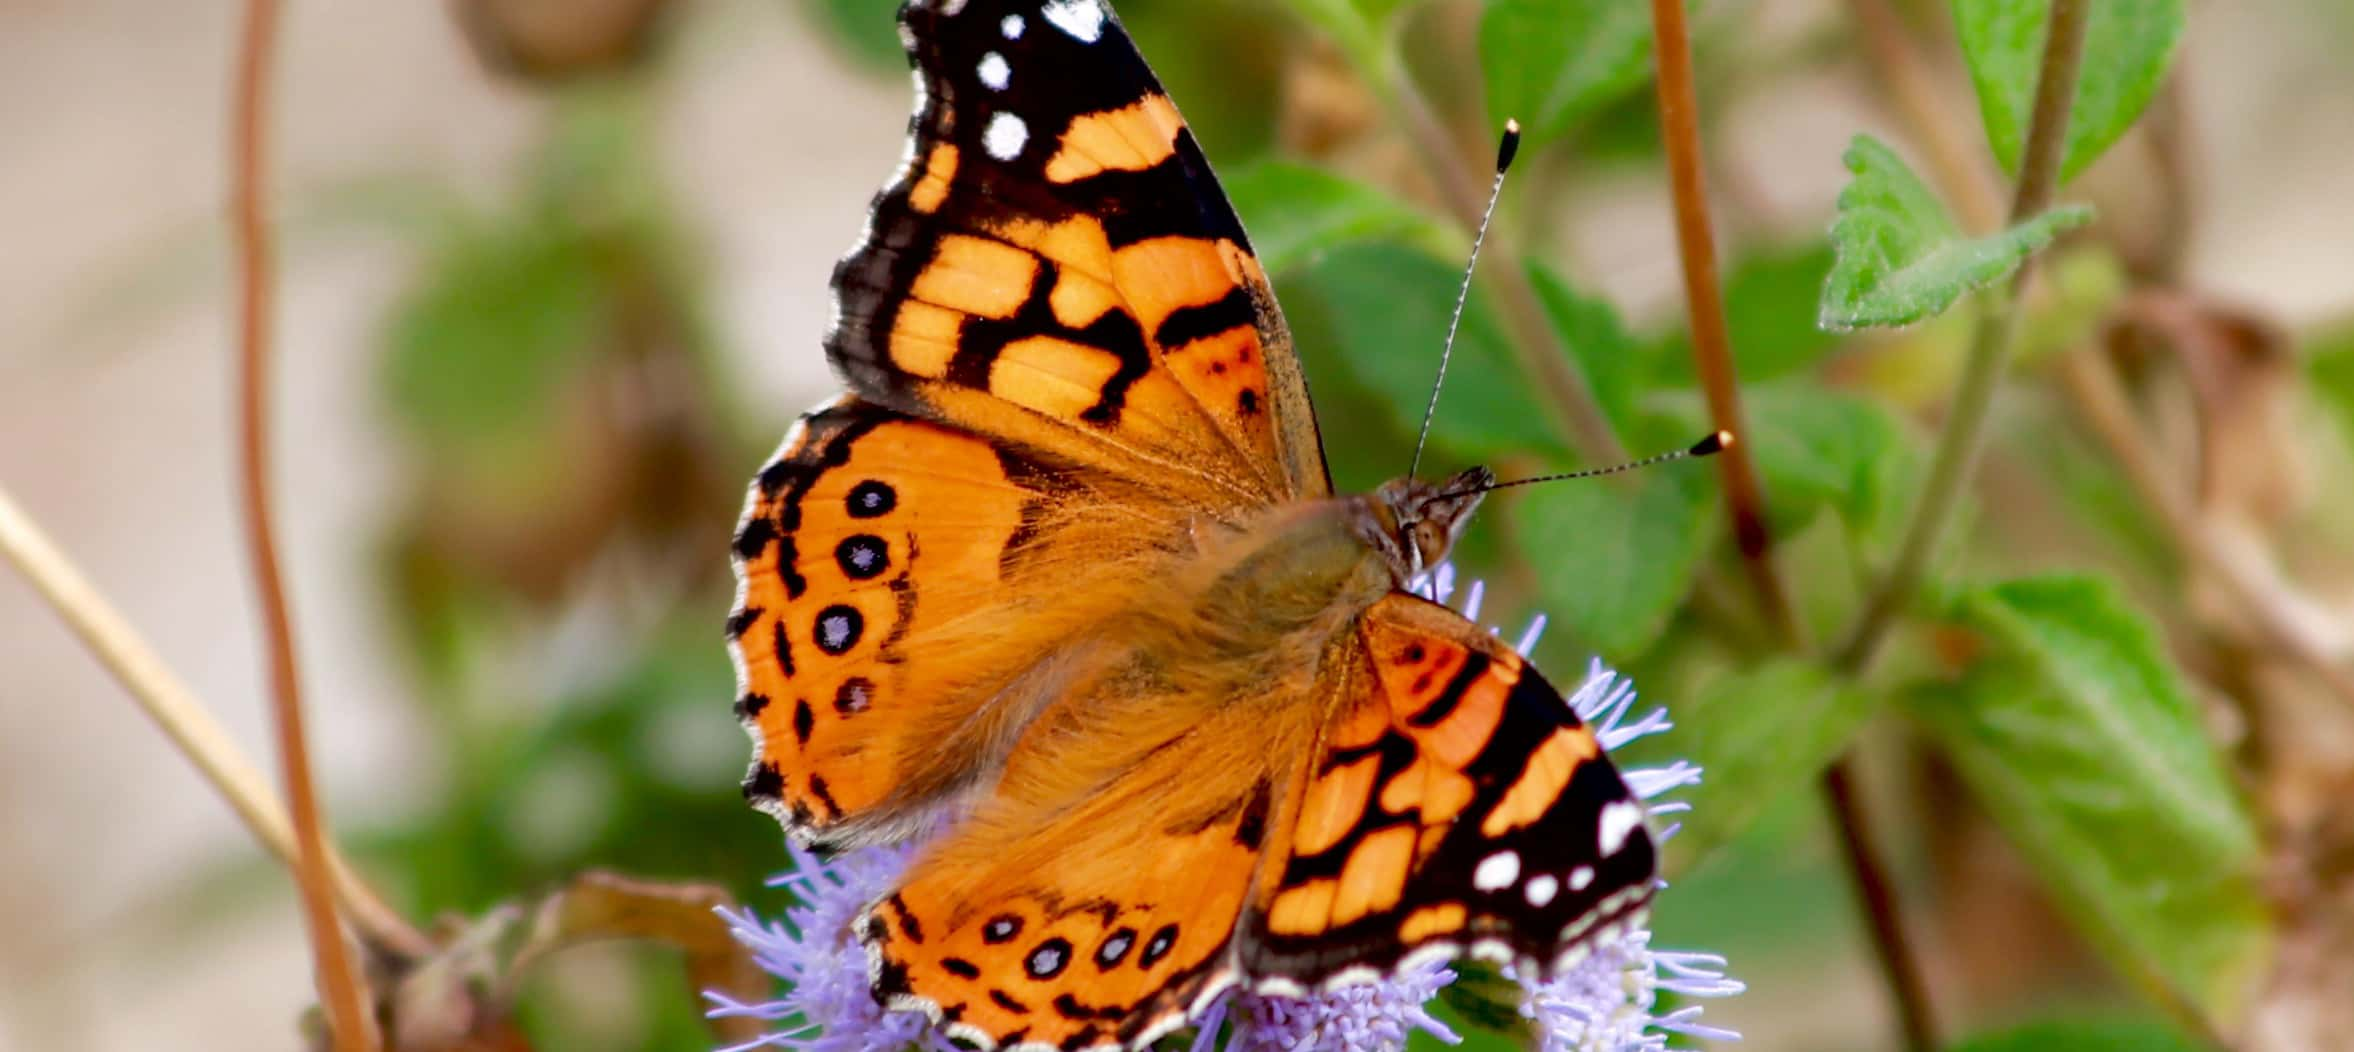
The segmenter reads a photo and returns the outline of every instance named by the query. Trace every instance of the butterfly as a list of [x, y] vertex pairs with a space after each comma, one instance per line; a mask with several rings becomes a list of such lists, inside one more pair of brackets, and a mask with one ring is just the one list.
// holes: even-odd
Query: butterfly
[[826, 352], [849, 391], [804, 415], [753, 484], [733, 545], [740, 590], [728, 627], [741, 685], [737, 711], [756, 743], [745, 795], [801, 842], [834, 849], [923, 840], [905, 876], [856, 923], [882, 1004], [926, 1013], [950, 1036], [987, 1049], [1133, 1049], [1189, 1022], [1231, 986], [1298, 995], [1464, 952], [1545, 976], [1571, 964], [1598, 932], [1638, 922], [1655, 885], [1657, 855], [1642, 806], [1556, 689], [1507, 644], [1409, 587], [1447, 555], [1493, 477], [1477, 467], [1433, 483], [1405, 477], [1358, 496], [1334, 493], [1302, 369], [1266, 276], [1196, 141], [1113, 13], [1098, 0], [913, 0], [899, 14], [919, 93], [906, 160], [873, 205], [867, 232], [837, 268]]

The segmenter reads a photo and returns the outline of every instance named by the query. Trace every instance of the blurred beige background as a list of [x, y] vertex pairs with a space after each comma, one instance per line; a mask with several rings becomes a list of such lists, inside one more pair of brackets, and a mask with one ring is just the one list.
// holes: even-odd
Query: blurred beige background
[[[232, 510], [228, 294], [217, 230], [234, 5], [125, 0], [0, 2], [0, 480], [56, 536], [260, 760], [267, 762], [258, 663]], [[229, 925], [175, 914], [171, 895], [183, 870], [253, 853], [225, 810], [13, 574], [0, 571], [0, 1049], [293, 1049], [290, 1021], [311, 998], [290, 884], [274, 874]], [[662, 164], [695, 211], [727, 343], [777, 416], [816, 399], [829, 384], [816, 351], [831, 261], [856, 236], [865, 202], [897, 154], [907, 103], [905, 82], [852, 71], [781, 1], [714, 0], [688, 6], [665, 107]], [[435, 763], [400, 717], [400, 681], [376, 618], [365, 543], [395, 463], [370, 398], [365, 350], [406, 259], [398, 243], [296, 234], [282, 259], [280, 477], [289, 567], [314, 703], [314, 747], [335, 816], [397, 813], [402, 789]], [[2208, 204], [2191, 258], [2208, 286], [2303, 321], [2354, 309], [2354, 209], [2307, 210], [2354, 191], [2354, 71], [2331, 67], [2342, 46], [2299, 38], [2323, 0], [2196, 5], [2187, 54]], [[358, 174], [426, 171], [489, 195], [529, 141], [537, 102], [484, 76], [460, 45], [441, 5], [312, 0], [291, 5], [279, 67], [278, 166], [281, 202], [298, 210], [308, 190]], [[1765, 225], [1819, 226], [1841, 181], [1836, 154], [1857, 127], [1886, 128], [1845, 79], [1793, 80], [1708, 119], [1736, 165], [1761, 174], [1752, 201]], [[1576, 268], [1595, 287], [1642, 311], [1672, 304], [1674, 274], [1662, 188], [1633, 178], [1583, 198]], [[1877, 1018], [1828, 1019], [1799, 1005], [1752, 998], [1721, 1010], [1768, 1049], [1877, 1034]], [[1809, 33], [1837, 4], [1774, 0], [1767, 19], [1784, 33]], [[170, 279], [125, 295], [124, 276], [158, 270]], [[1833, 979], [1869, 997], [1861, 974]]]

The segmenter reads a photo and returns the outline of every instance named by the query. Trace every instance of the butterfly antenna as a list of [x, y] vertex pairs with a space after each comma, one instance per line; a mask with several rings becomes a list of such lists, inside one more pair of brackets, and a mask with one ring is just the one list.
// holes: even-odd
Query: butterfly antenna
[[1459, 327], [1466, 307], [1471, 279], [1498, 202], [1506, 174], [1516, 154], [1520, 138], [1520, 127], [1516, 120], [1507, 120], [1499, 147], [1492, 186], [1462, 278], [1430, 397], [1420, 429], [1407, 477], [1412, 477], [1417, 473], [1437, 407]]
[[1719, 430], [1684, 449], [1676, 450], [1612, 466], [1494, 483], [1480, 488], [1452, 493], [1447, 496], [1464, 495], [1538, 483], [1597, 477], [1622, 473], [1682, 459], [1705, 457], [1719, 453], [1735, 444], [1736, 439], [1732, 432]]

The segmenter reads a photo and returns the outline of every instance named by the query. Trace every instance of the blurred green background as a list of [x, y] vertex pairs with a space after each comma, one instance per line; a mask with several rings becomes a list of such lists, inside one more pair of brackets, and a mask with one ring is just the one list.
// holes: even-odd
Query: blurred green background
[[[2047, 252], [2014, 376], [1996, 401], [1987, 456], [1925, 590], [1872, 675], [1850, 683], [1785, 653], [1745, 592], [1712, 471], [1691, 465], [1495, 498], [1459, 553], [1509, 631], [1538, 609], [1553, 619], [1539, 656], [1561, 681], [1599, 654], [1683, 725], [1644, 752], [1717, 764], [1656, 915], [1659, 946], [1723, 952], [1751, 992], [1707, 1011], [1759, 1050], [1888, 1049], [1894, 1030], [1812, 773], [1850, 742], [1948, 1033], [1975, 1049], [2196, 1047], [2203, 1028], [2255, 1049], [2272, 1017], [2351, 982], [2354, 711], [2229, 583], [2254, 577], [2330, 662], [2354, 649], [2354, 505], [2347, 486], [2354, 373], [2354, 14], [2331, 0], [2196, 5], [2144, 121], [2062, 194], [2100, 217]], [[746, 481], [799, 409], [830, 392], [819, 349], [827, 274], [898, 155], [908, 92], [886, 0], [604, 0], [576, 5], [468, 0], [398, 12], [327, 0], [294, 7], [283, 64], [284, 501], [329, 803], [348, 849], [412, 919], [479, 914], [593, 868], [722, 885], [769, 911], [781, 840], [735, 793], [747, 748], [728, 711], [726, 540]], [[1274, 275], [1311, 378], [1337, 480], [1361, 490], [1403, 470], [1468, 237], [1433, 172], [1483, 161], [1504, 115], [1531, 125], [1438, 418], [1432, 464], [1493, 463], [1507, 477], [1584, 463], [1522, 372], [1533, 320], [1576, 359], [1612, 429], [1636, 453], [1681, 445], [1706, 428], [1684, 322], [1639, 3], [1124, 0], [1117, 8], [1206, 146]], [[219, 136], [231, 11], [111, 0], [0, 11], [0, 228], [20, 232], [0, 270], [0, 480], [64, 539], [258, 753], [265, 738], [229, 511]], [[1902, 530], [1974, 322], [1970, 306], [1906, 330], [1827, 334], [1816, 325], [1848, 140], [1869, 131], [1930, 174], [2005, 194], [1946, 5], [1875, 0], [1710, 0], [1694, 7], [1702, 116], [1733, 342], [1784, 569], [1812, 638], [1835, 639]], [[289, 1048], [308, 982], [286, 883], [27, 595], [0, 585], [0, 931], [0, 1047]], [[598, 947], [538, 972], [520, 1013], [538, 1048], [707, 1048], [673, 953]], [[2140, 455], [2104, 443], [2067, 371], [2083, 355], [2124, 379]], [[1433, 108], [1440, 141], [1405, 134], [1399, 84]], [[1964, 151], [1959, 169], [1932, 162], [1923, 111]], [[2184, 500], [2172, 526], [2135, 469]], [[1350, 32], [1395, 34], [1395, 69]], [[1891, 87], [1908, 75], [1927, 87], [1925, 112]]]

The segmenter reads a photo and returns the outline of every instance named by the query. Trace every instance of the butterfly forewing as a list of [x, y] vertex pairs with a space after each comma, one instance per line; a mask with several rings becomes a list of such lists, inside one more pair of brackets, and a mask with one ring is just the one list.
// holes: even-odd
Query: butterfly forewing
[[1306, 390], [1262, 269], [1198, 146], [1116, 18], [1095, 0], [1020, 3], [938, 0], [903, 7], [902, 27], [921, 90], [908, 163], [875, 203], [869, 236], [836, 269], [839, 321], [828, 340], [830, 356], [858, 394], [885, 404], [1164, 484], [1196, 502], [1245, 506], [1330, 492]]

